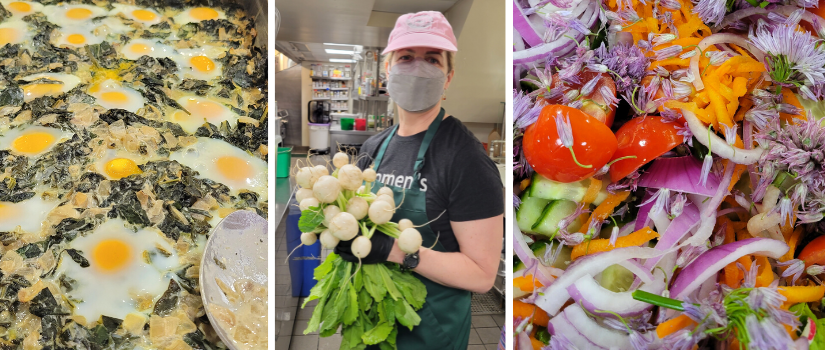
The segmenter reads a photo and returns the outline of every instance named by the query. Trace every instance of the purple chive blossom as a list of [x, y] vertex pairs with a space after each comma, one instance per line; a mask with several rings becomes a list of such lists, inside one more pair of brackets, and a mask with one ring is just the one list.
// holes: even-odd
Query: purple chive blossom
[[573, 142], [572, 127], [568, 116], [563, 116], [559, 114], [554, 117], [558, 134], [565, 148], [569, 148], [573, 146]]
[[797, 280], [805, 270], [805, 265], [804, 261], [797, 259], [793, 259], [788, 261], [776, 263], [777, 266], [788, 266], [782, 274], [782, 278], [793, 276], [793, 283], [795, 284]]
[[541, 110], [546, 104], [544, 101], [534, 104], [529, 96], [524, 95], [522, 92], [514, 90], [514, 98], [513, 103], [514, 109], [513, 113], [514, 125], [517, 129], [523, 130], [537, 121]]
[[599, 89], [599, 93], [602, 98], [608, 105], [609, 106], [617, 106], [620, 100], [616, 97], [614, 92], [608, 87], [606, 85], [602, 85]]
[[783, 220], [783, 222], [787, 222], [792, 220], [792, 216], [795, 209], [792, 201], [789, 197], [785, 196], [785, 197], [781, 198], [777, 206], [775, 206], [775, 210], [777, 207]]
[[577, 100], [567, 103], [566, 105], [572, 108], [579, 109], [581, 109], [583, 106], [583, 102], [581, 99], [577, 99]]
[[693, 92], [692, 86], [688, 82], [684, 82], [680, 80], [675, 82], [673, 79], [669, 79], [672, 86], [672, 90], [673, 98], [679, 99], [690, 96]]
[[722, 64], [730, 58], [732, 57], [730, 54], [724, 51], [710, 51], [705, 53], [705, 55], [709, 60], [710, 65], [714, 66], [718, 66]]
[[662, 60], [674, 57], [682, 52], [682, 46], [678, 45], [674, 45], [667, 47], [660, 50], [655, 50], [654, 52], [656, 60]]
[[673, 0], [659, 0], [659, 5], [665, 8], [673, 11], [677, 11], [681, 9], [681, 4], [679, 1]]
[[723, 125], [723, 127], [726, 143], [729, 145], [734, 145], [736, 141], [737, 135], [737, 126], [739, 126], [735, 123], [731, 126]]
[[700, 50], [697, 48], [692, 48], [679, 56], [680, 59], [685, 59], [690, 58], [694, 56], [699, 53], [700, 53]]
[[619, 231], [619, 230], [618, 226], [614, 226], [611, 232], [610, 238], [609, 241], [609, 246], [611, 246], [615, 247], [616, 242], [618, 237]]
[[564, 93], [563, 97], [562, 102], [566, 104], [571, 102], [577, 100], [580, 95], [580, 94], [579, 90], [572, 89]]
[[690, 350], [707, 336], [704, 332], [694, 332], [692, 329], [686, 328], [675, 332], [663, 338], [663, 349], [680, 350]]
[[601, 79], [601, 75], [597, 75], [589, 81], [582, 87], [580, 95], [584, 96], [588, 96], [590, 95], [597, 84]]
[[700, 175], [699, 184], [706, 188], [707, 178], [713, 164], [713, 162], [712, 155], [709, 154], [704, 156], [703, 164], [702, 169]]
[[773, 26], [761, 23], [755, 31], [751, 30], [749, 34], [749, 41], [758, 49], [766, 53], [765, 64], [770, 76], [775, 82], [788, 86], [810, 85], [825, 80], [825, 49], [820, 45], [818, 40], [809, 35], [800, 35], [795, 26], [785, 24]]
[[654, 202], [653, 206], [650, 210], [651, 213], [658, 213], [662, 211], [669, 211], [669, 207], [670, 195], [669, 189], [665, 188], [661, 188], [655, 193], [646, 201], [640, 204], [639, 203], [639, 208], [649, 203]]
[[616, 88], [619, 92], [626, 93], [632, 92], [633, 88], [639, 84], [644, 76], [650, 63], [649, 59], [645, 55], [637, 46], [629, 43], [613, 45], [609, 50], [603, 45], [596, 50], [597, 54], [601, 59], [601, 64], [605, 65], [613, 73], [616, 83]]
[[678, 37], [674, 34], [652, 34], [651, 32], [650, 36], [652, 36], [651, 42], [653, 46], [657, 46], [668, 43], [676, 39]]
[[755, 260], [747, 270], [741, 263], [737, 262], [736, 265], [738, 269], [742, 271], [744, 276], [743, 283], [743, 287], [748, 288], [754, 288], [756, 283], [756, 279], [758, 271], [758, 268]]
[[545, 254], [543, 258], [544, 259], [543, 263], [545, 266], [549, 266], [553, 264], [558, 258], [561, 252], [564, 245], [558, 243], [554, 249], [552, 244], [544, 243], [547, 245]]
[[677, 193], [671, 203], [671, 207], [670, 214], [671, 218], [675, 218], [681, 215], [687, 200], [686, 196], [681, 193]]
[[806, 273], [810, 275], [815, 276], [825, 273], [825, 267], [818, 265], [813, 264], [806, 269]]
[[542, 350], [580, 350], [561, 333], [557, 333], [551, 337], [549, 342], [547, 346], [543, 347]]
[[570, 28], [582, 34], [587, 35], [591, 34], [591, 32], [582, 22], [577, 19], [573, 19], [571, 20], [570, 21]]
[[513, 204], [515, 209], [518, 210], [520, 206], [521, 202], [521, 200], [518, 196], [514, 194], [513, 197]]
[[591, 63], [592, 64], [588, 64], [585, 68], [589, 70], [594, 72], [605, 73], [607, 72], [608, 68], [607, 66], [603, 64], [599, 64]]
[[676, 265], [681, 268], [686, 266], [693, 262], [697, 257], [708, 250], [707, 246], [701, 245], [694, 246], [692, 245], [682, 251], [677, 258]]
[[693, 12], [699, 15], [703, 22], [717, 24], [721, 23], [727, 11], [726, 0], [699, 0], [693, 10]]
[[559, 232], [557, 237], [561, 243], [565, 245], [572, 246], [577, 245], [583, 242], [585, 238], [583, 234], [579, 232], [569, 233], [565, 233]]

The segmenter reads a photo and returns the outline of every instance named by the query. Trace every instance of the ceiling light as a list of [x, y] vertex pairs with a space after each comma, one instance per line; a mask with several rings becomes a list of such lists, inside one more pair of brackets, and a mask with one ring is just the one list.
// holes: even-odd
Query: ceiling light
[[348, 59], [329, 59], [330, 62], [337, 63], [354, 63], [355, 61], [356, 60]]
[[352, 47], [356, 45], [349, 44], [345, 44], [329, 43], [324, 43], [324, 45], [333, 46], [348, 46]]
[[346, 50], [329, 49], [325, 49], [326, 53], [329, 54], [337, 54], [350, 55], [354, 54], [354, 51]]

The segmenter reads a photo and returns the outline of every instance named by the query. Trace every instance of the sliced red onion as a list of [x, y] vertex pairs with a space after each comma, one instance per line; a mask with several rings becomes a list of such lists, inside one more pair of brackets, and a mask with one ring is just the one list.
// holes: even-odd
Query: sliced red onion
[[687, 121], [692, 133], [698, 141], [707, 147], [710, 142], [710, 148], [713, 153], [721, 157], [732, 161], [738, 164], [752, 164], [758, 161], [764, 152], [763, 148], [749, 149], [744, 149], [729, 145], [726, 141], [714, 133], [709, 133], [707, 129], [704, 125], [696, 116], [693, 112], [685, 109], [681, 109], [683, 115]]
[[670, 289], [671, 298], [682, 299], [694, 291], [709, 278], [717, 273], [727, 265], [746, 255], [752, 254], [763, 255], [775, 259], [781, 257], [789, 250], [789, 246], [784, 242], [765, 238], [751, 238], [715, 247], [702, 254], [682, 270], [675, 279]]
[[[685, 205], [682, 214], [674, 219], [666, 231], [660, 237], [654, 249], [661, 250], [670, 250], [675, 246], [694, 228], [699, 225], [700, 213], [698, 208], [689, 199]], [[659, 257], [648, 259], [643, 266], [649, 271], [653, 269], [659, 261]]]
[[[562, 56], [570, 52], [576, 46], [576, 42], [566, 37], [560, 39], [550, 43], [542, 44], [538, 46], [532, 47], [522, 51], [513, 52], [513, 64], [527, 64], [543, 60], [550, 55]], [[580, 40], [582, 36], [577, 36], [577, 40]]]
[[[743, 19], [749, 17], [756, 15], [767, 15], [769, 10], [759, 7], [751, 7], [733, 12], [727, 15], [720, 25], [719, 27], [723, 28]], [[800, 9], [800, 7], [792, 5], [788, 5], [784, 6], [777, 6], [771, 9], [770, 11], [786, 16], [790, 16], [796, 10]], [[807, 10], [802, 14], [802, 20], [814, 25], [814, 21], [818, 21], [820, 25], [825, 25], [825, 19]]]
[[714, 173], [708, 173], [706, 186], [701, 186], [699, 181], [702, 169], [702, 162], [691, 156], [682, 156], [684, 157], [666, 158], [659, 158], [653, 161], [651, 165], [648, 169], [641, 177], [638, 184], [639, 187], [655, 188], [658, 189], [665, 188], [677, 192], [690, 193], [697, 194], [709, 197], [716, 193], [720, 180]]
[[[727, 43], [731, 43], [741, 47], [753, 54], [755, 58], [761, 62], [764, 60], [764, 54], [758, 49], [749, 44], [744, 37], [736, 34], [724, 33], [717, 33], [704, 38], [698, 45], [699, 49], [703, 51], [712, 45]], [[694, 77], [693, 83], [696, 91], [700, 91], [704, 89], [704, 86], [698, 64], [699, 63], [700, 55], [694, 55], [690, 60], [690, 70]]]
[[581, 307], [577, 304], [573, 304], [564, 309], [564, 315], [573, 327], [581, 333], [587, 333], [587, 339], [598, 347], [602, 348], [617, 349], [631, 349], [632, 347], [630, 343], [628, 334], [604, 327], [589, 317]]
[[650, 248], [638, 247], [628, 247], [626, 248], [619, 248], [606, 252], [584, 256], [579, 258], [575, 261], [551, 284], [539, 289], [540, 293], [536, 299], [535, 304], [547, 312], [551, 315], [557, 315], [570, 296], [567, 291], [567, 287], [586, 274], [595, 275], [601, 272], [609, 266], [631, 259], [646, 259], [659, 256], [667, 253]]
[[639, 263], [635, 260], [632, 259], [617, 263], [635, 275], [641, 280], [645, 283], [651, 283], [653, 279], [653, 275], [651, 274], [650, 269], [646, 269]]
[[650, 220], [649, 213], [654, 203], [655, 202], [649, 200], [652, 195], [646, 192], [645, 193], [641, 203], [646, 203], [639, 207], [636, 218], [634, 227], [634, 231], [637, 231], [645, 227], [649, 227]]
[[525, 331], [523, 331], [518, 334], [516, 339], [517, 345], [517, 350], [533, 350], [532, 342], [530, 338], [530, 334]]
[[514, 35], [513, 41], [514, 47], [514, 51], [521, 51], [526, 49], [526, 47], [524, 41], [520, 35], [517, 31], [513, 31], [513, 37]]
[[689, 195], [691, 199], [700, 209], [700, 224], [695, 233], [684, 241], [680, 246], [695, 245], [701, 245], [706, 243], [713, 233], [713, 229], [716, 222], [716, 213], [719, 206], [727, 194], [729, 194], [728, 188], [735, 168], [731, 166], [726, 169], [716, 194], [709, 199], [695, 198], [702, 196], [694, 195]]
[[553, 336], [559, 335], [563, 336], [579, 349], [602, 349], [602, 348], [593, 343], [573, 326], [566, 317], [564, 313], [562, 313], [552, 318], [548, 325], [548, 331], [552, 331]]
[[[640, 315], [649, 310], [652, 306], [651, 304], [635, 300], [632, 295], [633, 291], [621, 292], [614, 292], [606, 289], [597, 283], [591, 275], [585, 275], [567, 288], [568, 292], [576, 304], [580, 305], [591, 313], [605, 317], [609, 316], [610, 313], [596, 311], [601, 310], [613, 312], [623, 317], [635, 317]], [[664, 279], [665, 277], [663, 271], [657, 270], [655, 274], [655, 278], [649, 283], [644, 284], [639, 290], [648, 292], [659, 295], [663, 292], [666, 286]]]
[[653, 222], [657, 232], [666, 232], [671, 223], [667, 213], [664, 209], [657, 211], [652, 211], [648, 214], [650, 218]]
[[513, 1], [513, 22], [514, 32], [518, 32], [527, 44], [534, 47], [542, 44], [544, 42], [529, 21], [516, 1]]

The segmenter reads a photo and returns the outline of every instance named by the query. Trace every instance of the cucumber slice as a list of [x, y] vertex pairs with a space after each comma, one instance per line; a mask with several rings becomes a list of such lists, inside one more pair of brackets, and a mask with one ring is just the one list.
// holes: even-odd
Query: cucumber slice
[[[551, 180], [535, 173], [531, 182], [529, 193], [530, 197], [536, 197], [551, 200], [566, 200], [576, 202], [580, 202], [584, 197], [590, 184], [591, 179], [586, 179], [578, 182], [568, 183], [562, 183]], [[608, 196], [607, 189], [608, 181], [603, 181], [602, 188], [593, 204], [598, 205]]]
[[532, 229], [538, 234], [553, 238], [558, 232], [558, 224], [561, 220], [575, 212], [577, 205], [575, 202], [564, 200], [558, 200], [548, 205], [545, 208], [539, 220], [533, 225]]
[[600, 285], [609, 290], [615, 292], [626, 292], [632, 285], [635, 278], [634, 274], [625, 268], [617, 264], [608, 267], [601, 273], [600, 280]]
[[525, 193], [522, 197], [522, 202], [516, 214], [517, 223], [520, 230], [525, 233], [535, 233], [532, 229], [533, 225], [538, 221], [544, 209], [550, 201], [542, 198], [530, 197]]

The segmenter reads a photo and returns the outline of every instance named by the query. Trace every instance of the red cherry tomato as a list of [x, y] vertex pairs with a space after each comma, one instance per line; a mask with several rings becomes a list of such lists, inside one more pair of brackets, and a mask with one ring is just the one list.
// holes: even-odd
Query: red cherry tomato
[[798, 257], [799, 260], [804, 260], [806, 267], [814, 264], [819, 265], [825, 264], [825, 236], [819, 236], [811, 241], [803, 248]]
[[[591, 93], [582, 97], [583, 101], [583, 105], [580, 109], [587, 114], [599, 120], [609, 127], [612, 125], [615, 116], [616, 106], [608, 106], [600, 92], [601, 86], [606, 86], [611, 92], [613, 96], [616, 96], [616, 87], [615, 82], [608, 74], [589, 71], [586, 71], [579, 74], [580, 83], [576, 84], [565, 84], [572, 89], [581, 89], [582, 86], [597, 76], [601, 78]], [[563, 98], [559, 97], [554, 99], [548, 99], [547, 102], [551, 104], [561, 104]], [[558, 86], [561, 82], [556, 73], [553, 77], [554, 87]]]
[[[607, 126], [595, 118], [579, 110], [561, 105], [550, 105], [543, 108], [537, 122], [527, 128], [523, 138], [524, 155], [526, 159], [536, 172], [552, 180], [565, 183], [578, 181], [590, 177], [604, 166], [611, 158], [617, 147], [616, 138]], [[556, 116], [569, 117], [573, 138], [573, 144], [572, 148], [579, 163], [592, 166], [587, 169], [576, 164], [569, 149], [564, 146], [556, 126]]]
[[611, 180], [615, 182], [625, 177], [645, 164], [665, 153], [682, 143], [684, 139], [678, 132], [677, 128], [680, 124], [665, 121], [662, 117], [655, 117], [647, 116], [632, 119], [622, 126], [615, 134], [619, 145], [613, 156], [612, 160], [628, 156], [637, 156], [633, 158], [619, 160], [612, 164], [610, 168]]

